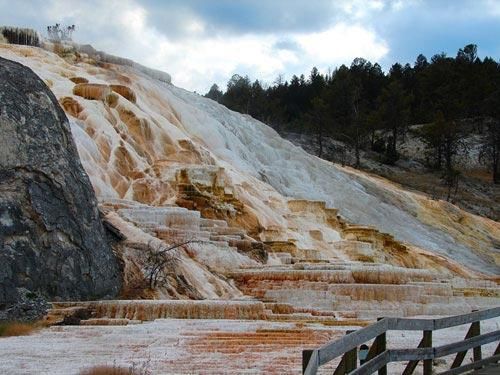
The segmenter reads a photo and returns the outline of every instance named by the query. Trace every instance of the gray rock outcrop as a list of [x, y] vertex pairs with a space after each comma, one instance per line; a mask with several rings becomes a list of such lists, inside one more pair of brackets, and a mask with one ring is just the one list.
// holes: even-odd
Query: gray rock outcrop
[[20, 64], [0, 58], [0, 308], [19, 299], [18, 288], [23, 288], [55, 300], [74, 299], [94, 299], [114, 296], [118, 293], [121, 285], [120, 263], [112, 250], [100, 219], [95, 196], [90, 181], [81, 164], [66, 116], [52, 93], [38, 76], [28, 68]]

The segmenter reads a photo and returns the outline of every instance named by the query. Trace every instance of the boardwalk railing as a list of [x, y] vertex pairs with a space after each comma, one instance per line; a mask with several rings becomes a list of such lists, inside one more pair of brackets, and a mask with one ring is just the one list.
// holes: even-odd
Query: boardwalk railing
[[[434, 319], [386, 318], [381, 318], [375, 323], [358, 331], [353, 331], [337, 341], [331, 342], [317, 349], [303, 351], [303, 374], [312, 375], [317, 373], [319, 367], [342, 355], [342, 359], [334, 373], [338, 375], [347, 374], [358, 375], [371, 374], [377, 371], [379, 375], [387, 375], [387, 363], [409, 361], [402, 374], [408, 375], [413, 373], [419, 361], [423, 361], [424, 375], [432, 374], [433, 359], [457, 353], [450, 370], [441, 373], [446, 375], [457, 374], [474, 369], [481, 368], [488, 364], [500, 361], [500, 344], [498, 344], [493, 355], [483, 359], [481, 346], [490, 343], [500, 341], [500, 330], [484, 334], [480, 334], [480, 321], [500, 316], [500, 307], [485, 310], [456, 316]], [[416, 349], [386, 349], [386, 333], [391, 330], [423, 331], [423, 338]], [[465, 338], [461, 341], [440, 346], [433, 347], [432, 342], [433, 331], [457, 326], [471, 324]], [[358, 356], [358, 346], [375, 339], [363, 364], [357, 368]], [[473, 349], [473, 363], [461, 365], [469, 349]]]

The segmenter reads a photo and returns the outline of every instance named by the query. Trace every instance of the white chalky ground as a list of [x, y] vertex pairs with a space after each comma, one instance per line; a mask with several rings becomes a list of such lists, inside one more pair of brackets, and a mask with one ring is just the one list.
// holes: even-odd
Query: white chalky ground
[[[305, 348], [314, 348], [328, 341], [327, 337], [338, 338], [343, 336], [346, 330], [354, 327], [328, 327], [316, 324], [308, 325], [260, 321], [159, 319], [153, 322], [126, 326], [69, 326], [48, 328], [29, 336], [5, 338], [0, 339], [0, 374], [76, 374], [83, 369], [96, 365], [114, 365], [145, 370], [153, 374], [192, 373], [196, 374], [245, 373], [301, 373], [301, 351]], [[415, 348], [421, 338], [421, 331], [388, 332], [388, 347]], [[442, 345], [460, 340], [465, 336], [468, 325], [434, 332], [433, 345]], [[483, 334], [500, 328], [500, 319], [492, 319], [482, 323], [481, 329]], [[389, 373], [401, 373], [404, 364], [390, 364]], [[491, 354], [495, 348], [495, 344], [483, 347], [483, 357]], [[442, 360], [437, 360], [437, 369], [444, 371], [446, 367]], [[328, 365], [321, 373], [331, 373], [332, 367]], [[472, 355], [468, 353], [465, 360], [469, 362]], [[454, 357], [445, 357], [448, 364]], [[257, 338], [255, 332], [261, 332]]]

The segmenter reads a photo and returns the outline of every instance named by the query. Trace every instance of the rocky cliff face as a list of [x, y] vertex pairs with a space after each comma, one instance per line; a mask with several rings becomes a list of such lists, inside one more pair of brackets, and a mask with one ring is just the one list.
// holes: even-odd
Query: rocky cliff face
[[0, 58], [0, 292], [0, 305], [16, 300], [16, 288], [21, 287], [41, 293], [51, 299], [89, 299], [117, 295], [121, 282], [119, 264], [106, 238], [105, 231], [99, 217], [96, 199], [88, 177], [81, 164], [67, 118], [52, 93], [38, 76], [30, 69], [18, 63]]

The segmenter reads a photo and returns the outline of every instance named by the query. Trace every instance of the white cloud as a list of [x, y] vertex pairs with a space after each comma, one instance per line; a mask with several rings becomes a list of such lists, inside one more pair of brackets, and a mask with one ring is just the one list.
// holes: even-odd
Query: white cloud
[[[74, 35], [78, 42], [93, 44], [95, 48], [120, 56], [130, 58], [142, 64], [171, 73], [174, 84], [187, 89], [205, 93], [214, 81], [223, 88], [232, 74], [248, 74], [251, 79], [260, 79], [270, 83], [281, 73], [288, 80], [292, 74], [307, 73], [314, 65], [323, 71], [343, 63], [349, 64], [355, 57], [361, 56], [375, 61], [387, 54], [388, 48], [385, 42], [372, 31], [358, 24], [338, 23], [321, 32], [281, 35], [277, 33], [258, 33], [234, 35], [209, 34], [207, 25], [193, 13], [185, 9], [174, 16], [182, 18], [182, 38], [172, 38], [155, 28], [149, 21], [148, 9], [135, 0], [109, 0], [105, 2], [94, 0], [83, 2], [75, 0], [58, 1], [52, 0], [46, 6], [43, 16], [49, 25], [53, 20], [77, 24], [77, 31]], [[288, 49], [275, 48], [284, 37], [298, 48]], [[376, 9], [384, 5], [378, 0], [371, 0], [369, 9]]]
[[[233, 73], [247, 74], [253, 79], [262, 79], [270, 83], [279, 73], [289, 77], [295, 73], [307, 73], [314, 65], [323, 70], [344, 63], [349, 64], [354, 58], [362, 56], [375, 61], [387, 54], [388, 48], [384, 41], [378, 39], [375, 33], [358, 25], [351, 26], [341, 23], [323, 32], [293, 35], [288, 38], [300, 47], [296, 50], [279, 49], [273, 48], [281, 37], [273, 34], [234, 36], [207, 38], [192, 38], [182, 43], [173, 43], [164, 36], [158, 35], [154, 39], [144, 38], [135, 42], [143, 44], [142, 51], [150, 51], [147, 56], [133, 56], [149, 65], [166, 70], [171, 73], [175, 84], [188, 89], [205, 93], [214, 81], [223, 87]], [[149, 34], [148, 30], [143, 30], [141, 34]]]
[[253, 79], [263, 79], [270, 83], [279, 74], [284, 74], [287, 79], [293, 74], [307, 73], [314, 65], [325, 71], [330, 67], [334, 67], [343, 63], [349, 64], [355, 57], [363, 57], [375, 61], [380, 59], [389, 52], [388, 45], [373, 32], [358, 25], [349, 26], [342, 22], [322, 32], [290, 35], [288, 38], [292, 43], [296, 43], [299, 48], [295, 50], [274, 48], [281, 36], [273, 34], [261, 35], [250, 35], [235, 37], [199, 39], [191, 41], [182, 45], [176, 44], [171, 44], [165, 49], [166, 67], [172, 74], [175, 83], [189, 89], [197, 89], [205, 93], [212, 82], [216, 82], [223, 87], [233, 73], [247, 74]]
[[352, 60], [356, 57], [363, 57], [372, 60], [378, 60], [388, 53], [389, 50], [387, 44], [382, 40], [378, 40], [375, 33], [359, 25], [348, 25], [344, 23], [339, 23], [326, 31], [297, 36], [297, 39], [309, 59], [319, 65], [323, 65], [327, 64], [334, 65]]

